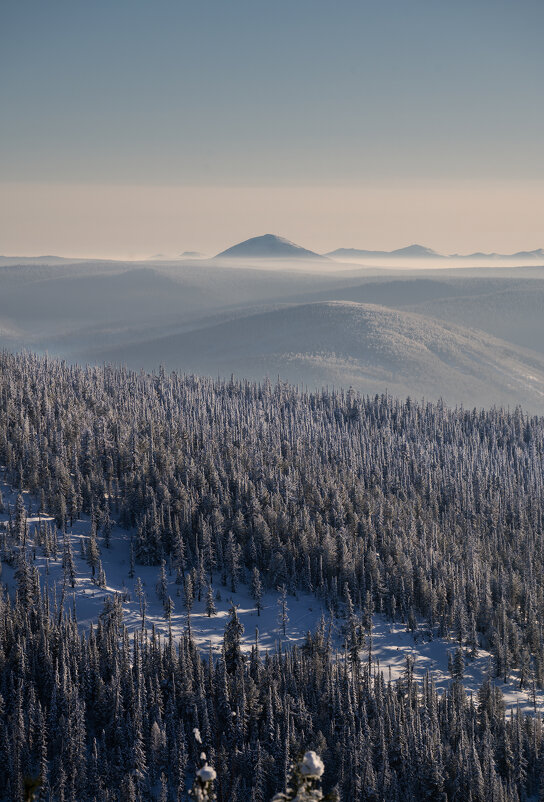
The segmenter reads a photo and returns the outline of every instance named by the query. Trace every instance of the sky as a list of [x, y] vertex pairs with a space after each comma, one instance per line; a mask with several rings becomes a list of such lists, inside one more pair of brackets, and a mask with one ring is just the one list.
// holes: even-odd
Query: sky
[[243, 238], [275, 232], [319, 251], [338, 247], [397, 248], [417, 241], [444, 252], [544, 248], [544, 106], [542, 102], [544, 5], [540, 0], [283, 0], [92, 0], [2, 0], [0, 16], [0, 253], [133, 257], [190, 250], [213, 253]]

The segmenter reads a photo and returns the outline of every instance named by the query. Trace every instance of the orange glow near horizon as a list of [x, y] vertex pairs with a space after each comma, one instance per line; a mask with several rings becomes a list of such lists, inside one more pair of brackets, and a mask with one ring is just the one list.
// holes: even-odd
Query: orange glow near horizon
[[130, 259], [147, 258], [159, 253], [172, 258], [187, 250], [212, 255], [237, 242], [264, 233], [279, 234], [315, 251], [324, 252], [340, 247], [390, 250], [417, 242], [443, 253], [486, 251], [505, 253], [544, 247], [542, 212], [544, 205], [544, 181], [463, 181], [371, 182], [363, 186], [273, 186], [263, 187], [225, 186], [155, 186], [0, 183], [0, 246], [2, 254], [26, 256], [52, 254], [61, 256]]

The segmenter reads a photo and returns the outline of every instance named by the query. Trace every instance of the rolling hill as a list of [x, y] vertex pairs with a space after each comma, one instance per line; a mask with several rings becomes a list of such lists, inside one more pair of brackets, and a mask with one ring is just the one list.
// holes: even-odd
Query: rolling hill
[[28, 348], [73, 360], [99, 361], [126, 361], [134, 368], [156, 369], [158, 365], [221, 376], [280, 377], [312, 385], [352, 386], [369, 393], [388, 391], [403, 396], [408, 394], [474, 405], [523, 405], [531, 412], [543, 412], [542, 380], [544, 341], [544, 281], [540, 278], [522, 278], [517, 271], [459, 270], [414, 272], [360, 269], [343, 270], [306, 259], [264, 260], [262, 264], [241, 258], [146, 265], [106, 262], [4, 267], [0, 270], [0, 346], [13, 350]]
[[393, 395], [444, 399], [449, 404], [512, 406], [521, 403], [531, 411], [544, 413], [544, 357], [511, 345], [480, 331], [432, 321], [420, 315], [375, 305], [350, 302], [325, 302], [278, 306], [192, 330], [108, 350], [101, 355], [103, 359], [126, 362], [129, 366], [148, 367], [162, 362], [167, 368], [225, 376], [233, 372], [237, 375], [260, 379], [267, 375], [313, 386], [330, 385], [349, 386], [368, 394], [389, 390]]

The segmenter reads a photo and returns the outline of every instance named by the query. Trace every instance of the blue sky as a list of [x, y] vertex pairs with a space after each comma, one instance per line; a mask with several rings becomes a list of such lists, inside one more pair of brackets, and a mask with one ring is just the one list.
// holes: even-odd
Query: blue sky
[[544, 6], [541, 0], [514, 2], [499, 0], [357, 0], [299, 0], [264, 2], [257, 0], [108, 0], [4, 0], [0, 12], [0, 178], [5, 188], [15, 183], [61, 186], [78, 185], [125, 186], [282, 187], [373, 186], [394, 182], [450, 181], [527, 182], [533, 187], [544, 179], [544, 106], [542, 102]]

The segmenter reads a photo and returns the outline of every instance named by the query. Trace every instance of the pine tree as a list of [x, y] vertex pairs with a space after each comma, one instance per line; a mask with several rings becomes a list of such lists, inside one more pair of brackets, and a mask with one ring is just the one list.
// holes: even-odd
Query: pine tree
[[100, 555], [96, 535], [96, 524], [93, 513], [91, 523], [90, 536], [87, 545], [87, 561], [91, 569], [92, 578], [94, 578], [98, 569]]
[[18, 543], [25, 543], [27, 531], [26, 510], [23, 497], [21, 493], [19, 493], [16, 500], [14, 525], [15, 531], [15, 537]]
[[360, 628], [354, 608], [349, 587], [346, 582], [344, 589], [344, 596], [346, 600], [346, 615], [345, 640], [345, 647], [349, 655], [350, 661], [354, 666], [358, 664], [359, 658], [359, 649], [362, 643], [362, 638]]
[[175, 607], [174, 603], [170, 596], [167, 596], [166, 600], [163, 606], [164, 608], [164, 616], [171, 626], [172, 613], [173, 614]]
[[462, 682], [464, 674], [465, 665], [463, 651], [461, 647], [458, 647], [455, 652], [453, 660], [451, 672], [454, 679], [459, 682]]
[[241, 551], [240, 546], [236, 543], [233, 532], [229, 532], [225, 555], [225, 560], [231, 581], [230, 589], [234, 594], [237, 590], [240, 572], [240, 557]]
[[137, 577], [136, 582], [134, 587], [134, 591], [139, 604], [140, 614], [142, 618], [142, 631], [145, 627], [146, 602], [146, 596], [143, 587], [142, 581], [140, 577]]
[[185, 545], [178, 525], [174, 539], [173, 555], [174, 559], [174, 564], [176, 568], [176, 584], [181, 585], [184, 583], [184, 577], [186, 564]]
[[300, 761], [291, 765], [285, 792], [277, 793], [273, 798], [272, 802], [319, 802], [327, 800], [338, 800], [338, 796], [334, 793], [324, 796], [319, 786], [324, 769], [323, 760], [313, 751], [308, 751]]
[[28, 563], [26, 552], [23, 548], [18, 556], [17, 567], [15, 573], [15, 577], [17, 585], [17, 595], [22, 604], [24, 609], [28, 609], [32, 604], [34, 596], [34, 590], [31, 567]]
[[134, 578], [135, 574], [135, 559], [133, 539], [132, 537], [130, 541], [129, 558], [129, 570], [128, 575], [130, 579]]
[[255, 566], [252, 572], [251, 589], [251, 593], [252, 597], [255, 601], [255, 605], [257, 610], [258, 617], [262, 609], [262, 604], [263, 590], [260, 575], [259, 569]]
[[169, 797], [168, 792], [168, 785], [167, 778], [164, 772], [161, 772], [160, 779], [161, 789], [159, 797], [157, 802], [168, 802]]
[[161, 562], [161, 566], [158, 580], [156, 586], [156, 592], [159, 599], [164, 605], [168, 596], [168, 581], [166, 571], [166, 561], [163, 559]]
[[106, 574], [100, 559], [98, 560], [97, 573], [96, 584], [101, 588], [106, 588], [107, 585]]
[[194, 582], [193, 578], [192, 573], [188, 573], [185, 578], [184, 589], [184, 604], [188, 617], [190, 615], [195, 599]]
[[278, 588], [280, 594], [278, 601], [279, 612], [278, 613], [278, 622], [281, 628], [284, 639], [286, 636], [286, 628], [289, 621], [287, 599], [287, 589], [285, 585]]
[[189, 794], [196, 802], [213, 802], [216, 798], [213, 787], [217, 775], [214, 768], [207, 764], [205, 753], [201, 753], [201, 759], [203, 762], [202, 766], [196, 772], [194, 782]]
[[235, 673], [236, 669], [243, 664], [244, 659], [241, 648], [241, 637], [244, 631], [244, 627], [239, 618], [236, 606], [231, 602], [228, 612], [228, 617], [224, 632], [224, 639], [225, 661], [226, 669], [229, 674]]
[[206, 599], [206, 614], [210, 617], [216, 614], [216, 608], [214, 600], [214, 591], [212, 585], [208, 584]]
[[64, 572], [64, 579], [65, 585], [69, 584], [73, 588], [75, 587], [76, 571], [72, 549], [71, 536], [65, 533], [63, 534], [63, 561], [62, 561]]
[[102, 524], [102, 532], [104, 540], [104, 546], [109, 549], [111, 546], [112, 520], [111, 521], [110, 512], [109, 501], [106, 501], [106, 503], [102, 517], [101, 526]]

